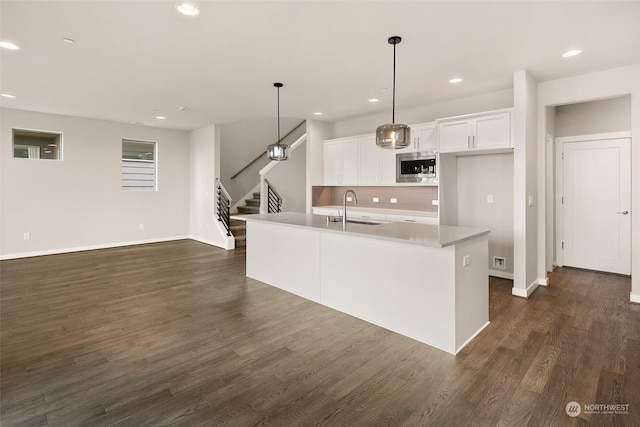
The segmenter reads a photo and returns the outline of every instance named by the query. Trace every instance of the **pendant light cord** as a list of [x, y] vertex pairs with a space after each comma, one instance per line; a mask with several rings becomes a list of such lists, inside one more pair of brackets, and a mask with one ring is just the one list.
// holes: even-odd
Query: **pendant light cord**
[[280, 116], [279, 97], [279, 92], [280, 88], [278, 85], [277, 90], [277, 117], [278, 125], [277, 127], [278, 131], [278, 135], [277, 144], [280, 144]]
[[392, 106], [392, 123], [395, 123], [395, 105], [396, 83], [396, 45], [394, 42], [393, 47], [393, 94], [392, 99], [393, 97]]

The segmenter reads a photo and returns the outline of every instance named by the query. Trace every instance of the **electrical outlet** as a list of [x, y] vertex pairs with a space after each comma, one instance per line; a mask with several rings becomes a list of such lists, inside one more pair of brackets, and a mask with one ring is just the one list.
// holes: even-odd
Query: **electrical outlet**
[[493, 259], [493, 267], [497, 269], [506, 270], [506, 258], [504, 257], [494, 256]]
[[431, 203], [433, 206], [438, 206], [439, 204], [439, 200], [435, 199], [437, 200], [432, 200]]
[[143, 230], [144, 228], [144, 224], [140, 223], [142, 224], [139, 224], [139, 230]]
[[395, 204], [397, 203], [397, 198], [390, 198], [390, 203]]
[[373, 197], [373, 201], [374, 203], [378, 203], [379, 202], [379, 198], [377, 197]]
[[531, 207], [534, 205], [534, 199], [532, 195], [529, 195], [528, 198], [528, 206]]
[[492, 204], [493, 202], [493, 194], [488, 194], [487, 197], [487, 202], [488, 204]]
[[31, 239], [31, 235], [30, 232], [25, 232], [23, 235], [24, 240], [29, 240]]
[[351, 196], [347, 196], [346, 200], [349, 201], [353, 201], [353, 198]]
[[465, 267], [469, 265], [470, 263], [470, 255], [467, 255], [463, 257], [463, 267]]

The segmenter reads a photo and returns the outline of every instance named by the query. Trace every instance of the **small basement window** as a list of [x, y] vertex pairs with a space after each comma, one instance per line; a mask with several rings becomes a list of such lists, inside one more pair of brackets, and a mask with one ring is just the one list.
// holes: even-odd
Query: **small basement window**
[[156, 142], [151, 142], [122, 139], [122, 188], [128, 190], [156, 190]]
[[37, 159], [62, 160], [62, 133], [35, 130], [17, 129], [13, 129], [13, 158]]

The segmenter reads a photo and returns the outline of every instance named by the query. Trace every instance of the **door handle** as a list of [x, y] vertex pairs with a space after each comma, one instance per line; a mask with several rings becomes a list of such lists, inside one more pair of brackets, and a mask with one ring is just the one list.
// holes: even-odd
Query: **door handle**
[[629, 213], [629, 211], [625, 210], [621, 212], [616, 212], [617, 214], [628, 215]]

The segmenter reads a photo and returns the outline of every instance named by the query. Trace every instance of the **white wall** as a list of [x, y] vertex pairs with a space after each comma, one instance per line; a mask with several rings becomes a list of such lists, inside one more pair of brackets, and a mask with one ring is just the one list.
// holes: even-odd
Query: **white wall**
[[[434, 121], [435, 119], [460, 115], [513, 107], [513, 90], [509, 89], [501, 91], [430, 104], [425, 99], [425, 105], [409, 109], [396, 110], [396, 122], [410, 125]], [[374, 133], [379, 125], [390, 122], [391, 111], [382, 113], [346, 120], [334, 123], [331, 138], [345, 137], [357, 135]]]
[[[507, 278], [513, 278], [513, 226], [514, 222], [513, 211], [514, 205], [513, 200], [513, 180], [505, 177], [513, 177], [513, 153], [500, 154], [461, 156], [457, 158], [457, 184], [458, 226], [488, 228], [492, 231], [489, 235], [489, 262], [488, 267], [491, 274]], [[493, 269], [493, 256], [505, 257], [506, 261], [506, 270]], [[489, 203], [487, 199], [488, 194], [492, 196], [493, 202]]]
[[[277, 118], [256, 118], [254, 119], [219, 125], [220, 131], [220, 157], [225, 161], [221, 162], [220, 177], [235, 203], [255, 187], [259, 182], [259, 171], [270, 162], [266, 155], [244, 171], [237, 178], [230, 178], [238, 172], [250, 162], [262, 154], [266, 153], [267, 145], [277, 142]], [[303, 120], [295, 118], [281, 118], [281, 136], [285, 135]], [[304, 126], [285, 140], [289, 144], [293, 142], [304, 133]]]
[[[514, 73], [514, 229], [514, 282], [512, 293], [518, 296], [527, 297], [536, 289], [539, 284], [546, 284], [545, 275], [539, 278], [537, 269], [539, 233], [537, 228], [538, 224], [538, 177], [536, 112], [537, 100], [537, 84], [531, 74], [523, 70]], [[543, 235], [539, 242], [545, 241]]]
[[232, 239], [227, 237], [226, 232], [216, 217], [217, 201], [216, 179], [220, 164], [220, 154], [219, 129], [214, 125], [213, 125], [190, 132], [190, 230], [189, 234], [192, 239], [220, 247], [229, 249], [234, 247]]
[[[6, 258], [60, 252], [187, 237], [189, 230], [189, 138], [187, 132], [58, 115], [7, 109], [2, 109], [0, 138], [1, 160], [1, 188], [0, 227], [1, 231], [0, 256]], [[157, 142], [158, 191], [124, 191], [121, 186], [122, 138]], [[63, 133], [63, 161], [14, 159], [12, 155], [12, 128], [48, 130]], [[23, 233], [31, 233], [31, 240], [24, 240]]]
[[332, 134], [331, 129], [331, 124], [314, 120], [307, 120], [306, 129], [306, 143], [305, 141], [307, 162], [306, 169], [306, 212], [310, 214], [313, 201], [313, 192], [312, 187], [315, 185], [322, 185], [323, 181], [323, 141], [331, 138]]
[[[302, 143], [296, 150], [291, 152], [287, 161], [277, 162], [274, 168], [268, 171], [264, 176], [271, 184], [276, 191], [283, 199], [282, 211], [291, 212], [306, 212], [306, 143]], [[261, 194], [266, 198], [266, 193]]]
[[555, 125], [555, 137], [573, 136], [623, 131], [627, 131], [631, 130], [631, 100], [630, 96], [624, 96], [606, 99], [556, 106]]
[[[640, 303], [640, 269], [640, 214], [640, 197], [634, 197], [640, 187], [640, 150], [634, 148], [640, 140], [640, 64], [624, 67], [541, 83], [538, 86], [538, 157], [544, 163], [539, 166], [542, 170], [546, 170], [546, 181], [553, 180], [553, 171], [548, 164], [549, 152], [553, 149], [542, 136], [547, 126], [547, 116], [546, 111], [547, 107], [621, 96], [630, 95], [630, 108], [632, 143], [632, 156], [631, 160], [632, 168], [632, 207], [631, 211], [637, 213], [631, 217], [632, 225], [632, 280], [631, 301]], [[547, 204], [553, 204], [552, 194], [546, 194], [546, 183], [543, 179], [539, 186], [540, 202]], [[541, 244], [541, 256], [539, 256], [539, 270], [544, 270], [544, 264], [545, 254], [552, 250], [553, 241], [547, 241], [545, 246]], [[539, 219], [539, 229], [546, 230], [553, 227], [552, 218], [542, 215]]]

